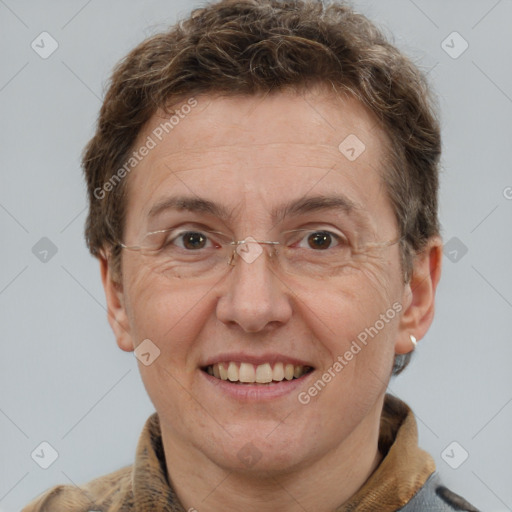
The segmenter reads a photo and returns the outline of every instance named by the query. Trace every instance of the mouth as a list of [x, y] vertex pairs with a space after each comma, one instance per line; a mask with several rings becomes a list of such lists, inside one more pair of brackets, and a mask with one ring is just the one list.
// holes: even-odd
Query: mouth
[[283, 381], [290, 381], [299, 379], [312, 372], [314, 367], [289, 363], [277, 362], [273, 364], [269, 362], [257, 365], [251, 363], [245, 362], [226, 361], [208, 365], [200, 369], [211, 376], [220, 380], [228, 381], [234, 384], [246, 385], [251, 384], [269, 385], [276, 384]]

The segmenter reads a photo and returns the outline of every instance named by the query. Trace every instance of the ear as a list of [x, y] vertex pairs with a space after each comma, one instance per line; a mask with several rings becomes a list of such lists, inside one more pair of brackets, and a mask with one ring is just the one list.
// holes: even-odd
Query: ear
[[423, 251], [415, 256], [413, 264], [411, 279], [404, 289], [402, 300], [404, 311], [400, 320], [398, 337], [395, 344], [395, 354], [404, 354], [412, 351], [414, 347], [410, 338], [412, 334], [418, 341], [426, 334], [433, 320], [435, 301], [435, 293], [441, 275], [442, 255], [442, 239], [438, 236], [433, 236]]
[[134, 345], [130, 333], [130, 327], [126, 310], [123, 291], [122, 280], [116, 280], [114, 276], [107, 256], [103, 252], [99, 257], [101, 277], [106, 297], [108, 321], [116, 337], [117, 343], [122, 350], [130, 352], [134, 350]]

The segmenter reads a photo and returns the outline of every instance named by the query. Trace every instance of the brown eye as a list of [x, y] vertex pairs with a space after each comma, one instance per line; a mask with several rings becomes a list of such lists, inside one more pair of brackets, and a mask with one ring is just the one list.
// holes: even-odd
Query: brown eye
[[326, 231], [319, 231], [311, 234], [308, 238], [308, 244], [311, 248], [316, 249], [324, 250], [329, 248], [331, 244], [333, 238], [332, 234]]
[[200, 232], [195, 232], [189, 231], [179, 235], [178, 239], [182, 238], [184, 248], [192, 250], [199, 249], [203, 248], [206, 242], [207, 238]]

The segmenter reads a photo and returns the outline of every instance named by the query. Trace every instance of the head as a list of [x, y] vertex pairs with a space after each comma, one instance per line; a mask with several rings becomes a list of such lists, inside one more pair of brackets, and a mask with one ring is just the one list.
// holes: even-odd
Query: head
[[[326, 452], [362, 425], [378, 420], [374, 410], [391, 376], [405, 369], [412, 349], [409, 334], [421, 339], [432, 322], [435, 289], [440, 275], [440, 244], [437, 202], [440, 133], [427, 85], [419, 70], [381, 35], [371, 22], [345, 5], [316, 2], [265, 0], [224, 1], [197, 10], [176, 26], [141, 43], [115, 69], [100, 114], [97, 131], [85, 150], [83, 161], [90, 201], [85, 235], [91, 253], [99, 258], [109, 309], [109, 319], [121, 348], [130, 351], [149, 338], [161, 355], [150, 366], [140, 365], [143, 380], [170, 438], [186, 440], [211, 460], [234, 461], [249, 439], [277, 470]], [[240, 259], [217, 279], [187, 278], [187, 273], [167, 272], [162, 261], [122, 246], [137, 246], [147, 233], [183, 222], [227, 233], [234, 239], [281, 240], [281, 232], [307, 226], [342, 234], [351, 256], [344, 264], [321, 274], [287, 273], [272, 263], [272, 247], [263, 245], [262, 256], [249, 264]], [[238, 395], [220, 393], [205, 370], [212, 364], [244, 353], [250, 361], [287, 354], [292, 364], [309, 366], [314, 370], [296, 381], [293, 402], [286, 395], [255, 402]], [[159, 224], [149, 218], [156, 205], [179, 195], [221, 205], [225, 215], [221, 217], [210, 208], [169, 210]], [[311, 199], [298, 215], [271, 216], [281, 206]], [[342, 208], [317, 207], [321, 198], [336, 196], [346, 202]], [[303, 455], [287, 453], [287, 442], [303, 447]], [[314, 440], [320, 426], [327, 433], [323, 441]], [[325, 387], [313, 384], [323, 379]]]

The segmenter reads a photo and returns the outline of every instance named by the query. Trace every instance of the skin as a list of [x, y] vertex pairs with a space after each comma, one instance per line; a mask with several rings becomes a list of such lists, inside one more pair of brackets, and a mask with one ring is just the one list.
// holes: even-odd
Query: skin
[[[441, 240], [435, 236], [416, 258], [411, 282], [404, 284], [397, 243], [381, 250], [363, 250], [329, 278], [285, 275], [263, 255], [250, 264], [238, 260], [222, 279], [201, 281], [174, 278], [136, 251], [124, 251], [119, 283], [111, 271], [106, 257], [99, 261], [112, 325], [120, 349], [131, 351], [147, 338], [161, 349], [160, 357], [150, 366], [139, 365], [144, 385], [159, 415], [168, 471], [172, 484], [186, 510], [194, 508], [202, 512], [225, 510], [266, 511], [331, 511], [348, 500], [362, 486], [383, 458], [377, 448], [380, 413], [395, 354], [412, 351], [410, 334], [421, 340], [433, 320], [435, 290], [440, 276]], [[223, 204], [234, 216], [223, 224], [212, 216], [181, 212], [180, 220], [202, 222], [242, 240], [249, 235], [259, 240], [275, 240], [281, 229], [292, 229], [311, 222], [319, 226], [348, 233], [352, 241], [392, 241], [398, 234], [394, 213], [381, 180], [387, 138], [370, 113], [355, 100], [338, 98], [323, 88], [301, 92], [280, 92], [264, 97], [197, 97], [198, 106], [140, 162], [129, 178], [125, 240], [129, 245], [148, 230], [147, 212], [158, 201], [176, 193], [198, 196]], [[200, 366], [209, 357], [232, 351], [255, 355], [275, 353], [293, 356], [310, 363], [314, 370], [296, 391], [273, 400], [236, 401], [205, 378]], [[352, 222], [329, 210], [287, 218], [280, 226], [271, 221], [270, 210], [280, 203], [309, 195], [341, 193], [360, 206], [359, 220]], [[305, 406], [298, 402], [297, 393], [308, 389], [349, 348], [352, 341], [398, 301], [403, 309]], [[352, 163], [339, 152], [338, 145], [350, 134], [355, 134], [367, 147]], [[163, 121], [163, 114], [158, 112], [141, 132], [136, 147]], [[243, 464], [237, 454], [248, 446], [261, 457], [255, 464]]]

